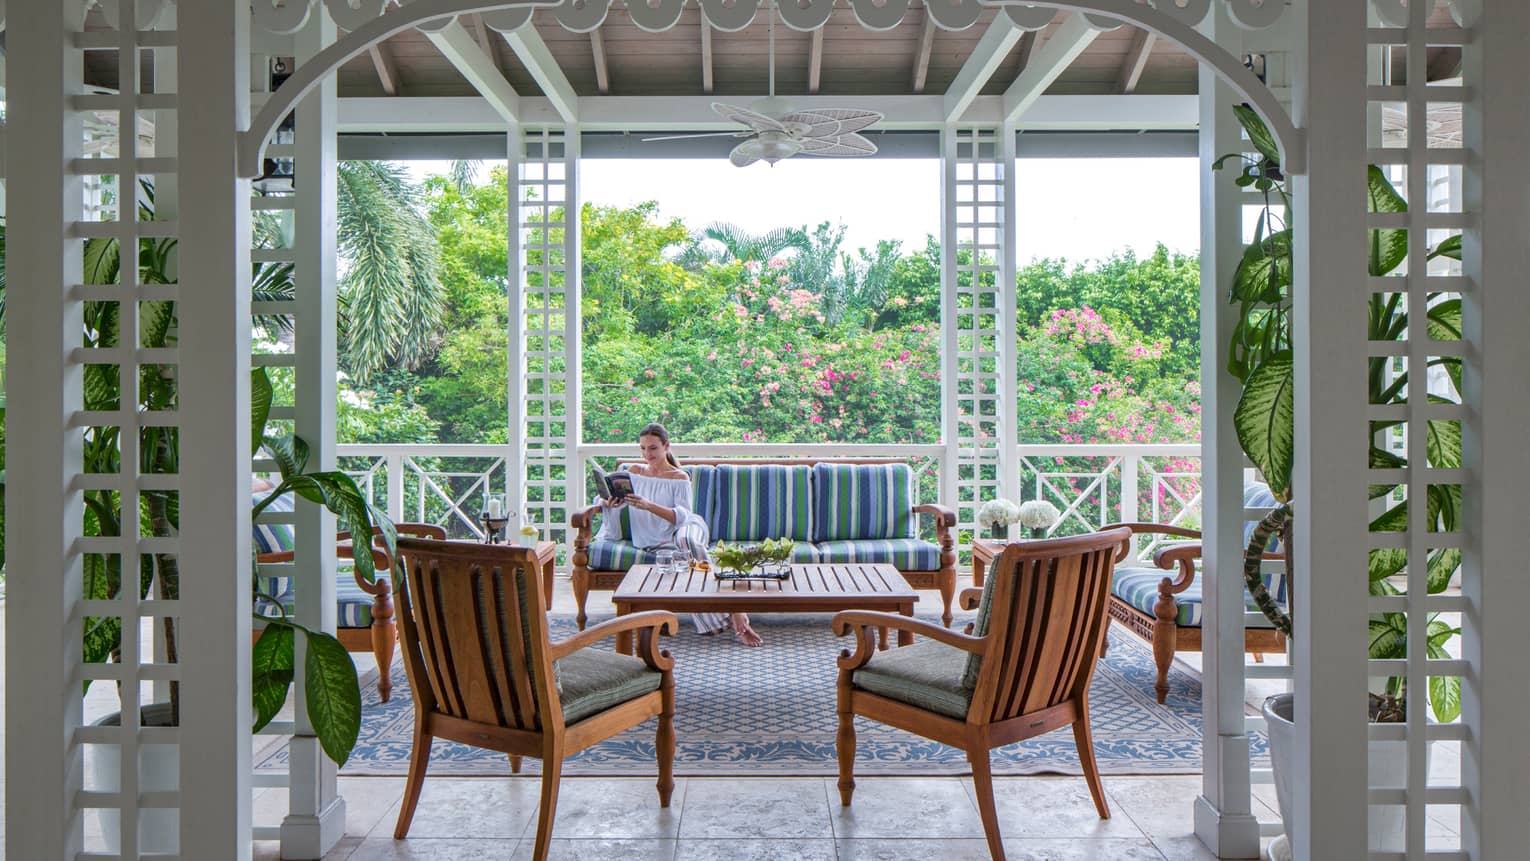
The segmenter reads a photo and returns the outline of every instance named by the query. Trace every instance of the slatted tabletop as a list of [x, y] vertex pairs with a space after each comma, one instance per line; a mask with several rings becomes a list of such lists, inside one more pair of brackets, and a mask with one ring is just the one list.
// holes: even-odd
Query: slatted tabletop
[[633, 566], [612, 595], [619, 615], [655, 609], [683, 612], [759, 613], [764, 612], [830, 612], [852, 609], [889, 611], [911, 616], [919, 596], [893, 565], [866, 563], [792, 565], [790, 580], [719, 580], [709, 571], [694, 571], [660, 575], [652, 565]]

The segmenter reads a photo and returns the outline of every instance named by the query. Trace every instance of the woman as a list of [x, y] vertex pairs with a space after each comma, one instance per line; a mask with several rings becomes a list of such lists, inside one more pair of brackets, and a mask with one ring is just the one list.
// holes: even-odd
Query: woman
[[[673, 548], [686, 551], [693, 559], [709, 559], [707, 525], [701, 516], [689, 510], [692, 493], [691, 479], [680, 467], [670, 448], [670, 436], [662, 425], [653, 422], [639, 432], [639, 445], [643, 462], [628, 467], [634, 490], [620, 502], [603, 502], [607, 510], [596, 540], [620, 540], [620, 527], [616, 509], [623, 505], [631, 507], [630, 522], [632, 543], [645, 550]], [[747, 614], [695, 613], [692, 618], [701, 634], [712, 634], [732, 626], [736, 638], [747, 647], [761, 646], [762, 639], [750, 626]]]

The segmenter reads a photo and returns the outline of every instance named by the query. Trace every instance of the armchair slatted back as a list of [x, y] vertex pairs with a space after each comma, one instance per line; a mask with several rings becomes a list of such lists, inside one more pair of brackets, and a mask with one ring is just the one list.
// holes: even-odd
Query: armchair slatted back
[[533, 550], [528, 548], [400, 537], [397, 543], [404, 581], [396, 596], [406, 671], [418, 708], [475, 723], [533, 732], [563, 719], [552, 673], [544, 599], [540, 591], [540, 570]]
[[1108, 626], [1107, 606], [1114, 564], [1131, 532], [1116, 529], [1082, 536], [1010, 544], [997, 559], [978, 614], [992, 643], [977, 670], [972, 717], [985, 722], [1009, 721], [1086, 695]]

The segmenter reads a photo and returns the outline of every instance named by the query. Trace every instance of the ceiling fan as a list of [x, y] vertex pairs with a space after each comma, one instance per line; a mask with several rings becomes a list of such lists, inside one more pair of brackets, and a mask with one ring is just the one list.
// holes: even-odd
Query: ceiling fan
[[774, 55], [774, 3], [767, 5], [769, 42], [769, 95], [746, 108], [719, 102], [712, 103], [711, 108], [724, 119], [744, 125], [746, 130], [645, 138], [644, 142], [727, 136], [746, 139], [732, 149], [728, 158], [733, 165], [741, 167], [763, 160], [772, 165], [782, 159], [799, 154], [834, 157], [854, 157], [874, 155], [877, 151], [877, 146], [858, 132], [883, 119], [883, 114], [874, 111], [850, 108], [827, 108], [793, 111], [788, 100], [775, 96]]

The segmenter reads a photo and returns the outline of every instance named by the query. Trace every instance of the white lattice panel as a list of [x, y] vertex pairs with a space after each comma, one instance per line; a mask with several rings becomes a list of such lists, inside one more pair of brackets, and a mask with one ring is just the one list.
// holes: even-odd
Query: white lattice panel
[[961, 128], [947, 131], [946, 157], [955, 163], [946, 167], [946, 198], [945, 253], [954, 255], [954, 281], [945, 288], [955, 294], [954, 311], [946, 321], [955, 331], [954, 372], [949, 384], [954, 387], [956, 463], [956, 495], [954, 499], [959, 529], [977, 533], [976, 512], [983, 502], [1001, 495], [1000, 459], [1002, 438], [1000, 410], [1002, 341], [999, 275], [1003, 264], [1004, 210], [1004, 162], [997, 129]]
[[[576, 188], [577, 137], [549, 129], [524, 132], [522, 154], [516, 181], [512, 185], [512, 200], [518, 201], [521, 277], [524, 314], [519, 321], [511, 320], [512, 338], [521, 335], [525, 360], [521, 422], [524, 428], [524, 495], [522, 518], [543, 530], [543, 536], [565, 547], [575, 484], [570, 469], [578, 432], [578, 199]], [[514, 330], [518, 321], [525, 327], [520, 334]]]

